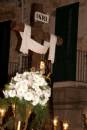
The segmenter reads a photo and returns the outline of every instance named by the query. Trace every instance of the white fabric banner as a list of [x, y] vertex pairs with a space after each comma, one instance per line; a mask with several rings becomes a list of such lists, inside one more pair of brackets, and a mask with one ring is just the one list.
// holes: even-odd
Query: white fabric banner
[[51, 34], [50, 42], [44, 41], [44, 44], [42, 45], [34, 40], [32, 39], [31, 38], [31, 27], [30, 26], [25, 24], [24, 32], [20, 32], [20, 34], [22, 38], [22, 42], [21, 46], [20, 51], [25, 54], [28, 54], [28, 50], [32, 50], [32, 51], [37, 53], [40, 54], [46, 54], [46, 53], [49, 47], [49, 55], [48, 60], [51, 60], [51, 63], [54, 63], [55, 53], [55, 49], [57, 41], [57, 37], [55, 35]]

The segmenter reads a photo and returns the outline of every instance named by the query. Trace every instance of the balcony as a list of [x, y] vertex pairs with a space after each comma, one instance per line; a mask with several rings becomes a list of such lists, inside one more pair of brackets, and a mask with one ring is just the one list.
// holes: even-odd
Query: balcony
[[62, 121], [67, 121], [69, 125], [69, 130], [83, 130], [87, 129], [86, 119], [85, 117], [87, 113], [87, 53], [86, 51], [78, 50], [77, 49], [77, 53], [76, 68], [76, 80], [74, 81], [63, 81], [59, 82], [59, 81], [54, 83], [53, 88], [53, 96], [52, 94], [53, 103], [52, 101], [53, 107], [53, 113], [54, 117], [58, 117], [58, 120], [64, 122]]
[[[59, 82], [60, 85], [64, 86], [65, 85], [66, 87], [67, 83], [68, 82], [68, 85], [71, 85], [71, 83], [73, 87], [74, 83], [77, 85], [78, 84], [82, 84], [86, 85], [87, 81], [87, 52], [86, 51], [78, 50], [77, 49], [77, 54], [76, 69], [76, 80], [75, 81], [65, 81], [63, 84], [63, 82]], [[9, 62], [8, 73], [8, 74], [10, 77], [14, 75], [15, 75], [16, 72], [22, 72], [26, 70], [29, 70], [29, 57], [27, 56], [22, 56], [20, 62], [18, 63], [13, 62]]]

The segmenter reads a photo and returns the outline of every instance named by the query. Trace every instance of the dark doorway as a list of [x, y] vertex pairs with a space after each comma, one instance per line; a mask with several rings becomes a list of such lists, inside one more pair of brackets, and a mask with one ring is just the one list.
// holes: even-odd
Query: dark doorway
[[10, 40], [10, 21], [6, 21], [4, 22], [0, 22], [0, 89], [2, 89], [5, 83], [6, 84], [8, 80], [8, 64], [9, 54]]
[[55, 61], [53, 68], [53, 78], [54, 82], [61, 81], [71, 80], [75, 80], [76, 78], [76, 56], [77, 40], [78, 23], [78, 20], [79, 4], [80, 3], [73, 3], [75, 4], [70, 4], [70, 5], [57, 8], [56, 10], [55, 33], [57, 36], [61, 36], [63, 40], [63, 44], [60, 46], [56, 46]]

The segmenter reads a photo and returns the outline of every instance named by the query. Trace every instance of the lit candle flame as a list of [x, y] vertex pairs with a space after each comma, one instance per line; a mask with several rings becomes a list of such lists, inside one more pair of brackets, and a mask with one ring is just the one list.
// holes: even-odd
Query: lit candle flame
[[54, 126], [57, 126], [58, 122], [58, 119], [56, 117], [53, 121]]
[[0, 117], [3, 117], [5, 113], [6, 110], [4, 108], [0, 108]]
[[64, 130], [67, 130], [69, 126], [70, 125], [66, 122], [64, 122], [63, 125]]

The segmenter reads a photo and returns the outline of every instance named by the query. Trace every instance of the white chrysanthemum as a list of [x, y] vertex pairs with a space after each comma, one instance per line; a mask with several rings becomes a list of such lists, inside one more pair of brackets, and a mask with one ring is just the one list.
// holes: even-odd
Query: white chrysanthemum
[[32, 92], [28, 92], [24, 95], [24, 99], [28, 101], [32, 101], [34, 97], [33, 98], [33, 93]]
[[38, 104], [39, 104], [39, 99], [40, 101], [39, 96], [35, 95], [32, 102], [32, 105], [35, 106]]
[[40, 100], [39, 104], [42, 104], [40, 105], [45, 106], [47, 102], [49, 99], [47, 98], [43, 99], [45, 100]]
[[8, 92], [8, 96], [11, 97], [15, 97], [16, 95], [16, 91], [14, 90], [9, 90]]
[[7, 99], [9, 97], [8, 92], [6, 89], [5, 91], [3, 91], [4, 94]]
[[17, 73], [16, 72], [16, 76], [11, 79], [17, 82], [21, 80], [21, 74]]
[[17, 97], [21, 100], [23, 99], [23, 95], [25, 94], [23, 91], [23, 89], [18, 89], [17, 93]]
[[51, 89], [48, 89], [44, 91], [43, 92], [45, 96], [46, 97], [50, 97], [51, 95]]
[[14, 76], [9, 84], [8, 89], [8, 90], [3, 91], [4, 94], [6, 98], [11, 97], [15, 97], [15, 96], [19, 98], [21, 100], [23, 99], [30, 102], [34, 106], [38, 104], [41, 104], [43, 106], [46, 104], [49, 99], [49, 98], [51, 94], [51, 90], [48, 85], [43, 76], [38, 72], [25, 72], [22, 74], [17, 73], [15, 77]]

